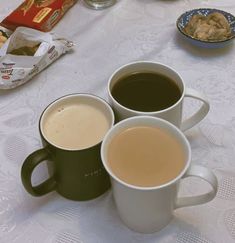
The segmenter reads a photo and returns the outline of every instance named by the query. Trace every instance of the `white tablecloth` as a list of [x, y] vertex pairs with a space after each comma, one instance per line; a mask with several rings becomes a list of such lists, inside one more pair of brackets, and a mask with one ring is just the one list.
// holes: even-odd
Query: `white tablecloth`
[[[141, 242], [151, 243], [156, 242], [197, 243], [229, 243], [235, 241], [235, 56], [235, 47], [231, 45], [223, 49], [207, 50], [194, 47], [184, 41], [177, 33], [175, 23], [178, 16], [186, 10], [202, 7], [215, 7], [235, 14], [235, 0], [119, 0], [115, 6], [102, 11], [96, 11], [86, 8], [80, 1], [72, 8], [53, 30], [74, 41], [76, 45], [73, 52], [64, 56], [25, 85], [11, 91], [0, 91], [0, 243], [18, 242], [29, 243], [42, 243], [46, 242], [61, 243], [127, 243]], [[207, 166], [215, 172], [219, 181], [219, 190], [215, 199], [207, 204], [176, 210], [174, 219], [168, 226], [158, 233], [147, 235], [136, 233], [125, 227], [119, 219], [110, 191], [97, 199], [86, 202], [69, 201], [54, 193], [38, 198], [30, 196], [23, 188], [20, 178], [20, 172], [22, 164], [27, 155], [41, 146], [38, 128], [38, 119], [43, 110], [50, 102], [63, 95], [78, 92], [86, 92], [95, 94], [107, 99], [107, 79], [119, 66], [135, 60], [151, 60], [164, 63], [174, 68], [180, 73], [188, 87], [192, 87], [206, 94], [211, 104], [211, 110], [207, 117], [197, 126], [186, 133], [192, 148], [193, 163]], [[190, 195], [207, 191], [207, 185], [198, 179], [187, 179], [182, 184], [181, 194]], [[22, 0], [0, 0], [0, 18], [2, 19], [19, 4]], [[47, 177], [46, 167], [43, 163], [33, 175], [34, 182], [38, 183]], [[187, 99], [185, 103], [185, 113], [188, 114], [199, 105]]]

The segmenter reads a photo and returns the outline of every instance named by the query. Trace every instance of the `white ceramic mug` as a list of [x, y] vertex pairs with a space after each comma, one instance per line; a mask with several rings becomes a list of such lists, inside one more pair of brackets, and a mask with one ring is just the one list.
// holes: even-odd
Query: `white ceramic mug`
[[[213, 172], [206, 168], [198, 165], [191, 165], [191, 149], [189, 143], [184, 135], [177, 127], [162, 119], [148, 116], [138, 116], [123, 120], [110, 129], [104, 139], [101, 148], [101, 155], [103, 164], [110, 176], [115, 202], [120, 216], [122, 220], [127, 226], [135, 231], [145, 233], [152, 233], [158, 231], [167, 225], [173, 217], [173, 211], [178, 208], [187, 206], [191, 206], [205, 203], [212, 200], [215, 197], [218, 187], [217, 179]], [[183, 148], [185, 155], [185, 165], [184, 167], [178, 176], [167, 183], [156, 187], [142, 187], [128, 184], [117, 177], [109, 167], [107, 156], [109, 145], [113, 138], [122, 131], [135, 126], [143, 126], [156, 127], [166, 131], [176, 138]], [[182, 179], [190, 176], [200, 177], [211, 185], [212, 189], [210, 192], [200, 195], [188, 197], [178, 197], [177, 194], [179, 188], [179, 184]]]
[[[204, 95], [199, 92], [195, 90], [190, 88], [186, 88], [182, 78], [176, 71], [169, 67], [160, 63], [143, 61], [136, 62], [130, 63], [121, 67], [114, 72], [110, 78], [108, 84], [108, 89], [109, 101], [114, 110], [116, 117], [118, 121], [134, 116], [147, 115], [162, 118], [170, 122], [178, 127], [183, 131], [187, 130], [197, 124], [206, 116], [209, 111], [209, 103]], [[169, 107], [163, 110], [152, 112], [143, 112], [130, 109], [118, 103], [112, 95], [112, 89], [117, 82], [123, 77], [136, 72], [152, 72], [161, 74], [170, 78], [176, 83], [179, 88], [181, 92], [181, 97], [176, 103]], [[183, 121], [182, 120], [183, 101], [185, 97], [189, 97], [198, 100], [202, 102], [202, 105], [199, 110], [195, 112], [192, 116]]]

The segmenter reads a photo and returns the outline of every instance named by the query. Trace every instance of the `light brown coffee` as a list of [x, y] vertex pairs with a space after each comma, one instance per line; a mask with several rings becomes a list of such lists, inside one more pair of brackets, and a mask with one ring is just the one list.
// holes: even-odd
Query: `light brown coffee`
[[75, 101], [64, 105], [62, 105], [56, 109], [48, 115], [44, 122], [43, 131], [46, 137], [49, 141], [57, 146], [61, 147], [65, 149], [82, 149], [90, 147], [102, 141], [103, 138], [110, 126], [109, 121], [102, 110], [98, 108], [84, 102], [79, 102]]
[[183, 169], [185, 165], [185, 155], [182, 147], [175, 137], [174, 137], [167, 132], [157, 128], [141, 126], [135, 126], [137, 127], [130, 128], [123, 131], [114, 137], [108, 147], [108, 164], [113, 173], [119, 178], [125, 182], [136, 186], [147, 187], [159, 186], [168, 182], [177, 177]]

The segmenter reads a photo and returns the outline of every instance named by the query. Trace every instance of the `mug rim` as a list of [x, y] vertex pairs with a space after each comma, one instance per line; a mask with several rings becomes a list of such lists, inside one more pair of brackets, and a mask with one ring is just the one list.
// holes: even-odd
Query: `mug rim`
[[[149, 61], [135, 61], [123, 65], [121, 66], [113, 72], [109, 79], [108, 84], [108, 93], [110, 98], [111, 98], [115, 105], [117, 105], [129, 112], [135, 113], [137, 115], [154, 115], [163, 113], [168, 111], [172, 109], [182, 102], [183, 99], [185, 95], [185, 84], [182, 78], [178, 72], [174, 69], [167, 65], [163, 64], [159, 62]], [[140, 63], [149, 64], [147, 63], [152, 64], [164, 67], [174, 72], [179, 78], [182, 84], [183, 89], [180, 99], [177, 100], [177, 102], [170, 106], [164, 109], [157, 111], [150, 111], [152, 112], [144, 111], [140, 111], [129, 108], [123, 105], [116, 100], [113, 96], [110, 87], [114, 76], [119, 72], [126, 67], [137, 64], [142, 64]]]
[[[161, 118], [149, 116], [135, 116], [123, 120], [116, 124], [111, 128], [109, 130], [106, 134], [102, 142], [101, 149], [101, 159], [104, 167], [108, 173], [113, 179], [121, 184], [126, 187], [138, 190], [146, 191], [150, 191], [164, 188], [173, 184], [180, 179], [181, 179], [189, 167], [191, 162], [191, 148], [189, 142], [182, 131], [174, 125], [171, 123]], [[186, 159], [185, 164], [183, 168], [179, 174], [176, 177], [169, 181], [163, 184], [156, 186], [146, 187], [148, 186], [138, 186], [131, 184], [128, 183], [124, 181], [115, 175], [107, 164], [107, 159], [105, 159], [104, 150], [106, 146], [107, 148], [107, 144], [106, 142], [109, 136], [124, 123], [128, 123], [132, 121], [133, 120], [155, 120], [156, 124], [160, 123], [164, 123], [168, 126], [167, 127], [173, 130], [176, 130], [179, 136], [183, 139], [184, 143], [184, 147], [186, 148], [188, 153], [188, 157]]]
[[75, 96], [85, 97], [89, 97], [94, 99], [97, 100], [102, 103], [107, 107], [110, 112], [111, 116], [111, 124], [108, 130], [109, 131], [113, 126], [115, 122], [115, 119], [113, 110], [108, 102], [104, 99], [96, 95], [88, 93], [72, 93], [70, 94], [64, 95], [58, 98], [51, 102], [45, 107], [40, 116], [38, 126], [39, 124], [39, 130], [40, 134], [45, 141], [49, 144], [61, 150], [66, 151], [83, 151], [88, 150], [101, 144], [104, 138], [104, 136], [102, 140], [95, 144], [91, 146], [79, 149], [72, 149], [64, 148], [55, 144], [48, 140], [48, 139], [43, 132], [42, 125], [42, 123], [43, 117], [48, 109], [61, 100], [64, 99]]

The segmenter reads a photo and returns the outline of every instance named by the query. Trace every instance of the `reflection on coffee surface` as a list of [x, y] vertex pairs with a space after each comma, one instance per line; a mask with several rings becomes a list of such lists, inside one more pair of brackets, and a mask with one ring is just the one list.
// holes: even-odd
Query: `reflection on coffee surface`
[[73, 101], [68, 104], [59, 107], [48, 115], [44, 123], [43, 127], [43, 131], [46, 137], [49, 141], [57, 146], [61, 147], [65, 149], [82, 149], [90, 147], [100, 142], [110, 127], [109, 122], [103, 111], [91, 105], [77, 101]]
[[177, 140], [177, 139], [167, 132], [158, 128], [141, 126], [138, 126], [127, 129], [114, 136], [108, 147], [108, 164], [112, 172], [119, 178], [125, 182], [135, 186], [148, 187], [158, 186], [168, 182], [177, 177], [183, 169], [185, 165], [185, 158], [184, 151], [181, 145]]
[[114, 85], [111, 91], [113, 97], [117, 101], [122, 105], [126, 107], [134, 110], [146, 112], [150, 112], [162, 110], [167, 108], [173, 105], [179, 100], [181, 96], [181, 92], [179, 88], [174, 81], [167, 77], [161, 74], [150, 72], [136, 72], [123, 77]]

